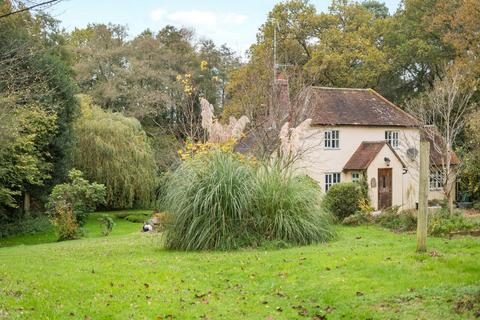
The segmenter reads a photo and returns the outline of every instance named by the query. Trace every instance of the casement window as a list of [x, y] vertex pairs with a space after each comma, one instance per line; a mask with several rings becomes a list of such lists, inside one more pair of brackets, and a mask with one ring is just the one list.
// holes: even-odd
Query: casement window
[[360, 180], [360, 173], [358, 172], [352, 172], [352, 182], [359, 182]]
[[325, 192], [327, 192], [331, 185], [332, 186], [334, 184], [340, 183], [340, 173], [328, 173], [326, 174], [325, 175]]
[[435, 171], [431, 171], [430, 176], [430, 181], [429, 188], [431, 191], [440, 190], [443, 188], [443, 175], [442, 171], [438, 170], [433, 170]]
[[385, 140], [394, 148], [398, 148], [399, 144], [399, 132], [397, 131], [385, 131]]
[[324, 138], [324, 147], [327, 149], [339, 149], [339, 130], [328, 130], [330, 131], [325, 131]]

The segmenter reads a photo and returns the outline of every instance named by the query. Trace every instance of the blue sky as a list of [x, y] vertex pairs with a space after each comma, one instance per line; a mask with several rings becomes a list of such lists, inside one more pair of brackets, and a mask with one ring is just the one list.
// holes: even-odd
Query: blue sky
[[[167, 24], [190, 27], [196, 30], [198, 37], [210, 38], [218, 44], [226, 43], [229, 47], [242, 54], [255, 40], [258, 28], [266, 19], [268, 13], [278, 1], [272, 0], [202, 0], [198, 1], [190, 0], [135, 0], [65, 0], [47, 10], [61, 21], [64, 28], [71, 30], [77, 27], [84, 27], [89, 23], [111, 23], [127, 25], [130, 35], [135, 35], [147, 28], [157, 31]], [[318, 11], [327, 11], [331, 0], [314, 0], [310, 2], [315, 5]], [[383, 0], [391, 12], [395, 11], [401, 0]]]

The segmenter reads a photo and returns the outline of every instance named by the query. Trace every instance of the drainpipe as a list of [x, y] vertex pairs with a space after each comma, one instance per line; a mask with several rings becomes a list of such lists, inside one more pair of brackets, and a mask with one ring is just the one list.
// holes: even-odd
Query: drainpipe
[[404, 191], [405, 180], [404, 182], [407, 172], [408, 174], [408, 170], [405, 166], [403, 169], [402, 176], [402, 209], [404, 206], [404, 192], [405, 190]]

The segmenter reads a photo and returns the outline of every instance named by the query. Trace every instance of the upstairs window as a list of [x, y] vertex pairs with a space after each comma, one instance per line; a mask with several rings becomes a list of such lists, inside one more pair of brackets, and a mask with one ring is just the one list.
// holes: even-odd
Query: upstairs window
[[440, 190], [443, 188], [443, 175], [442, 171], [438, 170], [434, 170], [436, 171], [431, 171], [430, 176], [430, 183], [429, 188], [431, 191]]
[[324, 147], [327, 149], [339, 149], [339, 130], [328, 130], [330, 131], [325, 131], [324, 143]]
[[397, 131], [385, 131], [385, 140], [394, 148], [398, 148], [399, 144], [399, 132]]
[[325, 175], [325, 192], [327, 192], [331, 185], [332, 186], [334, 184], [340, 183], [340, 173], [328, 173], [326, 174]]

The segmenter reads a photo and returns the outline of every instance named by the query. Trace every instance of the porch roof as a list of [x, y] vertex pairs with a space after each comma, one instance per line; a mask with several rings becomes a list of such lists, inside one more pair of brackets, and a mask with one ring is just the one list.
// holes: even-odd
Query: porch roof
[[366, 170], [370, 164], [375, 158], [385, 145], [389, 147], [395, 156], [400, 162], [405, 169], [406, 165], [405, 164], [393, 148], [385, 141], [363, 141], [344, 166], [343, 170]]

